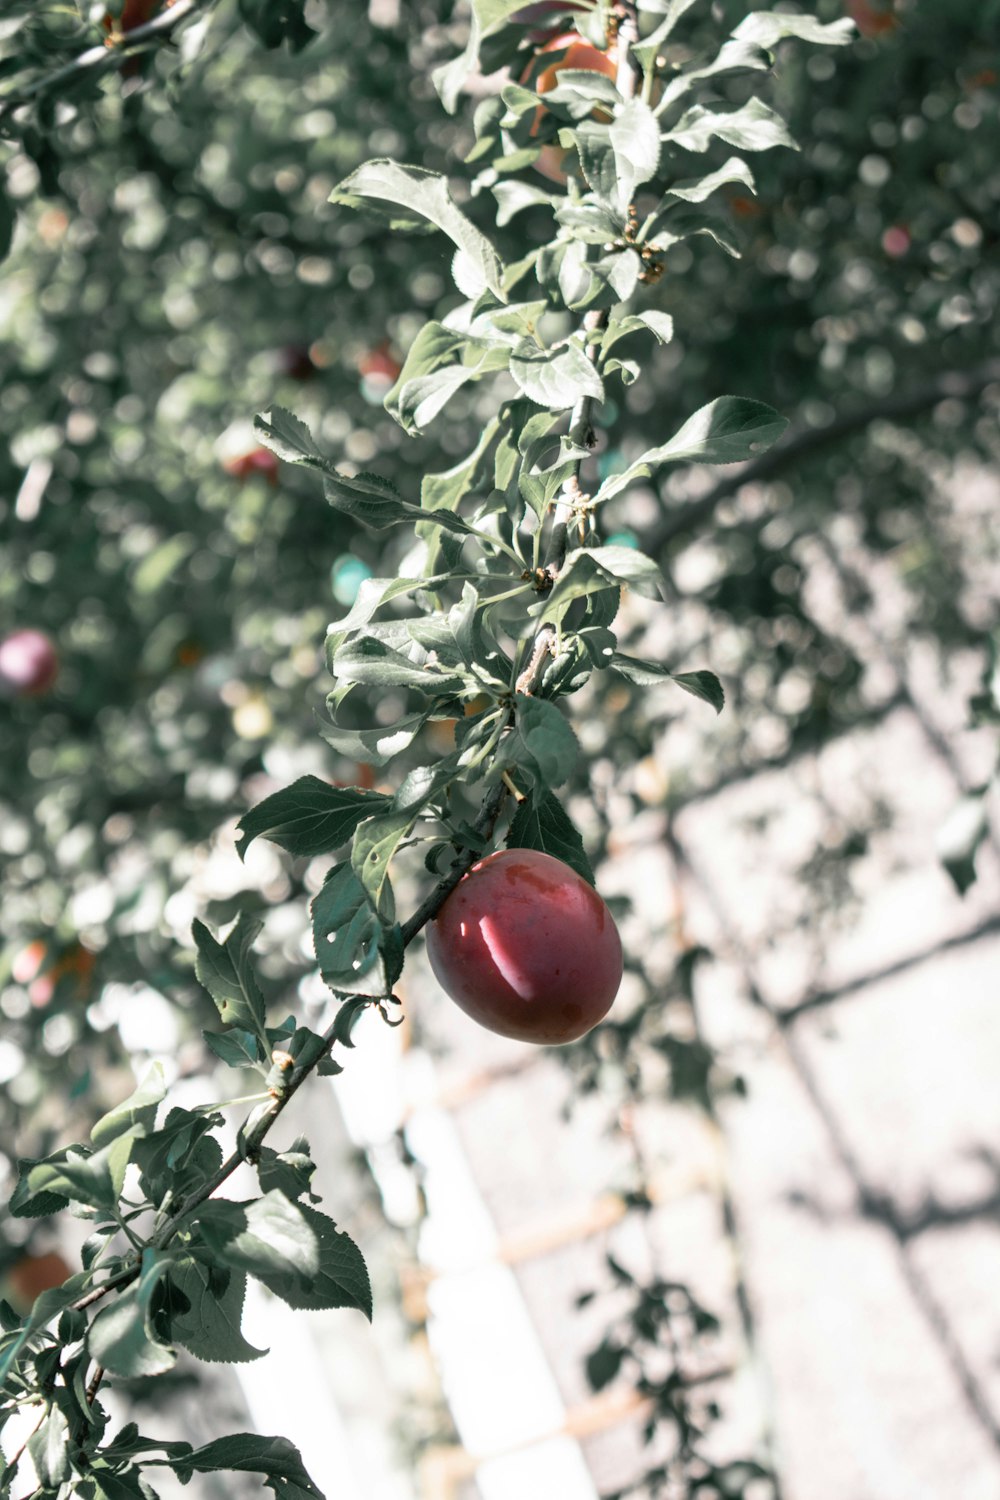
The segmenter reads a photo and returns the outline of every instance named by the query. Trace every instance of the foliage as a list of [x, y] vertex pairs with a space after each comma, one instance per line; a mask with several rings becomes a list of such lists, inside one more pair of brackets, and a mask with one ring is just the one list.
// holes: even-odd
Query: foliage
[[[679, 554], [715, 513], [706, 629], [735, 637], [726, 696], [742, 722], [756, 707], [775, 716], [777, 756], [818, 740], [866, 712], [862, 663], [811, 616], [794, 547], [839, 507], [877, 553], [921, 544], [928, 511], [926, 441], [891, 439], [897, 369], [913, 384], [899, 417], [930, 411], [936, 452], [990, 454], [993, 437], [974, 400], [990, 383], [996, 276], [977, 256], [995, 201], [996, 122], [979, 3], [908, 12], [904, 34], [842, 47], [836, 61], [799, 43], [848, 43], [839, 18], [652, 3], [625, 17], [620, 80], [568, 69], [542, 102], [517, 0], [475, 0], [465, 52], [441, 62], [443, 6], [421, 0], [395, 28], [308, 26], [303, 5], [178, 3], [108, 45], [101, 6], [11, 5], [0, 35], [0, 122], [8, 171], [0, 218], [8, 269], [0, 469], [10, 526], [0, 597], [13, 624], [44, 627], [60, 643], [61, 677], [45, 702], [12, 701], [2, 727], [8, 967], [24, 943], [43, 940], [42, 988], [5, 990], [5, 1023], [26, 1069], [0, 1116], [22, 1153], [10, 1228], [69, 1207], [93, 1225], [82, 1271], [21, 1318], [4, 1312], [5, 1413], [42, 1401], [29, 1453], [43, 1487], [148, 1495], [147, 1468], [168, 1463], [181, 1478], [227, 1465], [260, 1471], [278, 1495], [315, 1491], [282, 1439], [228, 1438], [198, 1450], [106, 1429], [99, 1377], [168, 1371], [178, 1343], [199, 1357], [257, 1358], [238, 1326], [248, 1274], [294, 1306], [371, 1308], [361, 1253], [313, 1203], [308, 1143], [278, 1152], [263, 1142], [285, 1102], [373, 1004], [392, 1020], [405, 949], [473, 858], [497, 840], [556, 853], [590, 878], [605, 829], [585, 848], [572, 812], [590, 771], [561, 700], [580, 693], [584, 717], [616, 727], [605, 751], [623, 772], [647, 755], [658, 727], [687, 708], [675, 685], [721, 709], [719, 677], [656, 634], [663, 601], [685, 594]], [[125, 1058], [102, 985], [134, 1005], [165, 997], [223, 1063], [256, 1074], [257, 1107], [224, 1160], [220, 1108], [177, 1109], [155, 1072], [124, 1105], [100, 1096]], [[710, 1052], [665, 1025], [646, 976], [643, 1002], [567, 1061], [596, 1086], [613, 1060], [638, 1088], [643, 1044], [669, 1061], [675, 1092], [709, 1103]], [[961, 562], [935, 547], [909, 570], [922, 617], [946, 651], [978, 643], [983, 626], [963, 614]], [[292, 1018], [269, 1023], [279, 996], [314, 965], [269, 919], [308, 898], [317, 964], [340, 1010], [322, 1035]], [[748, 525], [725, 517], [731, 470], [699, 498], [685, 466], [740, 462], [771, 476], [797, 464], [796, 487]], [[239, 904], [193, 887], [193, 846], [236, 817], [241, 858], [254, 851]], [[327, 630], [326, 757], [312, 744], [317, 650], [330, 589], [344, 613]], [[579, 156], [563, 192], [543, 188], [532, 165], [554, 144]], [[261, 1196], [235, 1205], [212, 1193], [240, 1160], [255, 1163]], [[380, 412], [366, 329], [384, 330], [396, 375]], [[468, 111], [460, 87], [475, 63], [509, 80]], [[280, 485], [232, 465], [259, 445], [280, 459]], [[710, 775], [738, 769], [748, 747], [722, 727]], [[290, 856], [255, 878], [261, 838]], [[579, 21], [603, 45], [609, 16], [601, 5]], [[976, 841], [948, 866], [967, 884]], [[423, 893], [407, 919], [396, 893]]]

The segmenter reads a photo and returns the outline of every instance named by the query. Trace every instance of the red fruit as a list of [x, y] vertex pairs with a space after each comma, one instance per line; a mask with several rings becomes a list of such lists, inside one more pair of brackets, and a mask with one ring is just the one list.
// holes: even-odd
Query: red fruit
[[893, 0], [888, 0], [888, 6], [884, 2], [873, 4], [868, 0], [845, 0], [845, 10], [857, 26], [861, 34], [868, 38], [874, 38], [889, 33], [897, 28], [899, 24], [898, 17], [892, 12]]
[[[544, 94], [558, 86], [558, 74], [564, 70], [594, 71], [613, 79], [617, 77], [617, 49], [613, 46], [605, 51], [598, 48], [575, 32], [566, 32], [555, 36], [540, 49], [540, 53], [559, 52], [564, 54], [539, 73], [533, 85], [537, 93]], [[532, 133], [537, 129], [540, 116], [545, 112], [539, 109]]]
[[539, 1044], [563, 1044], [579, 1039], [607, 1014], [618, 990], [623, 970], [621, 942], [613, 918], [602, 899], [587, 882], [561, 860], [535, 850], [509, 849], [492, 854], [473, 866], [450, 894], [427, 931], [427, 953], [436, 978], [455, 1003], [482, 1026], [507, 1037]]
[[109, 13], [105, 13], [103, 24], [106, 31], [110, 32], [116, 29], [125, 33], [151, 20], [158, 9], [159, 0], [125, 0], [120, 16], [117, 20]]
[[358, 359], [357, 367], [361, 377], [361, 394], [369, 404], [380, 405], [396, 381], [401, 369], [399, 362], [392, 353], [388, 341], [384, 341], [377, 348], [367, 351]]
[[394, 384], [400, 372], [401, 366], [392, 354], [388, 345], [384, 343], [378, 347], [368, 351], [359, 358], [357, 367], [364, 380], [385, 380], [390, 384]]
[[66, 948], [51, 967], [43, 968], [40, 964], [28, 987], [29, 998], [35, 1008], [43, 1009], [49, 1004], [60, 985], [65, 986], [65, 993], [79, 1000], [87, 999], [92, 989], [92, 979], [97, 960], [95, 954], [77, 941]]
[[39, 974], [47, 955], [47, 946], [43, 940], [37, 939], [28, 944], [15, 955], [11, 968], [11, 976], [17, 984], [27, 984]]
[[59, 669], [58, 658], [54, 644], [46, 634], [33, 629], [25, 629], [13, 633], [0, 642], [0, 685], [4, 684], [16, 694], [22, 696], [40, 695], [48, 690], [55, 682]]
[[[606, 51], [601, 50], [575, 32], [567, 32], [555, 36], [540, 49], [541, 54], [556, 51], [564, 53], [559, 59], [541, 70], [531, 85], [538, 94], [545, 94], [558, 86], [560, 71], [568, 69], [598, 72], [612, 79], [617, 78], [617, 49], [613, 46]], [[563, 164], [568, 151], [554, 143], [544, 145], [534, 167], [544, 176], [561, 186], [568, 180]], [[546, 110], [540, 106], [536, 112], [530, 134], [536, 135], [541, 126]], [[606, 120], [608, 116], [605, 111], [595, 110], [592, 117]], [[530, 65], [521, 80], [530, 82], [531, 70]]]
[[224, 463], [225, 471], [237, 479], [245, 480], [258, 474], [265, 478], [273, 486], [278, 485], [278, 459], [269, 449], [257, 447], [248, 452], [230, 459]]
[[316, 367], [312, 359], [308, 346], [292, 344], [284, 347], [280, 354], [280, 367], [283, 373], [290, 378], [301, 381], [309, 380], [316, 372]]
[[72, 1273], [68, 1264], [56, 1251], [42, 1254], [25, 1256], [13, 1265], [7, 1274], [9, 1288], [15, 1302], [26, 1311], [31, 1307], [38, 1295], [61, 1285]]
[[197, 666], [205, 657], [205, 648], [198, 642], [187, 638], [177, 646], [175, 653], [175, 661], [178, 666], [186, 668]]
[[906, 255], [911, 245], [911, 235], [906, 225], [892, 225], [884, 231], [881, 242], [884, 252], [892, 258], [900, 258]]

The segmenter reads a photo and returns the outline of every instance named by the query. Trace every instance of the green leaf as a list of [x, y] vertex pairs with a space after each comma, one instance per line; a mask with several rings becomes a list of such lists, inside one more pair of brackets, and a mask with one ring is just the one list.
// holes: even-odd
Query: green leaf
[[127, 1164], [140, 1127], [135, 1127], [116, 1137], [105, 1147], [93, 1152], [85, 1147], [69, 1147], [39, 1161], [27, 1159], [18, 1162], [19, 1180], [10, 1200], [10, 1213], [20, 1217], [37, 1217], [60, 1211], [70, 1201], [100, 1208], [116, 1207]]
[[741, 258], [740, 235], [731, 220], [700, 207], [693, 208], [667, 199], [664, 210], [652, 223], [647, 236], [663, 249], [686, 238], [698, 235], [705, 235], [711, 238], [733, 258]]
[[549, 594], [531, 611], [537, 611], [540, 622], [558, 622], [572, 600], [608, 590], [609, 584], [626, 584], [639, 595], [655, 599], [662, 597], [664, 585], [662, 575], [656, 563], [644, 553], [629, 547], [613, 545], [590, 549], [575, 548], [561, 569]]
[[[176, 1107], [170, 1110], [161, 1129], [136, 1140], [131, 1155], [139, 1168], [144, 1189], [153, 1203], [160, 1203], [168, 1190], [176, 1194], [188, 1191], [206, 1181], [221, 1164], [221, 1146], [209, 1133], [223, 1124], [223, 1116], [217, 1112], [199, 1113]], [[244, 1055], [241, 1065], [246, 1067], [247, 1061]], [[230, 1038], [236, 1033], [230, 1031], [225, 1037]]]
[[145, 1133], [152, 1130], [159, 1105], [166, 1095], [166, 1084], [162, 1064], [154, 1063], [143, 1081], [131, 1096], [99, 1119], [91, 1131], [91, 1139], [96, 1147], [103, 1147], [134, 1127], [139, 1125]]
[[360, 828], [354, 839], [351, 856], [352, 867], [381, 923], [390, 926], [395, 920], [395, 900], [388, 872], [390, 860], [413, 826], [419, 809], [407, 808], [400, 811], [393, 811], [372, 819]]
[[421, 484], [421, 509], [433, 511], [443, 508], [454, 510], [462, 498], [476, 488], [478, 475], [483, 471], [490, 448], [495, 441], [499, 428], [499, 422], [494, 418], [487, 425], [473, 451], [458, 463], [447, 470], [424, 475]]
[[383, 807], [389, 800], [384, 794], [359, 788], [333, 786], [317, 777], [306, 775], [262, 801], [243, 816], [238, 825], [237, 850], [242, 860], [253, 839], [263, 835], [295, 856], [309, 857], [334, 851], [350, 840], [359, 823]]
[[578, 122], [570, 136], [569, 132], [562, 132], [560, 137], [565, 145], [572, 139], [575, 143], [585, 180], [601, 202], [613, 206], [619, 206], [617, 171], [617, 160], [608, 125], [595, 120], [585, 119]]
[[721, 683], [716, 675], [706, 669], [689, 673], [671, 673], [673, 681], [684, 690], [710, 704], [720, 714], [724, 706], [724, 691]]
[[240, 1327], [246, 1288], [246, 1276], [240, 1272], [205, 1263], [191, 1255], [186, 1255], [171, 1265], [169, 1272], [169, 1291], [179, 1292], [187, 1304], [186, 1312], [170, 1308], [170, 1336], [198, 1358], [208, 1362], [234, 1363], [251, 1361], [261, 1357], [266, 1351], [255, 1348], [243, 1336]]
[[733, 37], [770, 50], [783, 38], [794, 37], [804, 42], [823, 45], [843, 45], [851, 42], [856, 34], [855, 24], [849, 19], [840, 19], [826, 25], [811, 16], [764, 11], [758, 11], [746, 16], [734, 30]]
[[[622, 238], [627, 222], [620, 211], [588, 198], [583, 201], [563, 200], [555, 215], [560, 224], [573, 231], [574, 240], [590, 244], [600, 244]], [[659, 145], [657, 136], [657, 150]]]
[[272, 1190], [260, 1198], [243, 1202], [212, 1199], [197, 1209], [197, 1220], [206, 1243], [226, 1265], [262, 1279], [274, 1273], [308, 1279], [318, 1271], [319, 1255], [316, 1236], [303, 1217], [301, 1205], [292, 1203], [279, 1190]]
[[92, 1288], [93, 1278], [89, 1272], [82, 1271], [75, 1274], [60, 1286], [41, 1293], [37, 1296], [27, 1319], [21, 1327], [9, 1335], [9, 1341], [4, 1342], [0, 1356], [0, 1387], [5, 1383], [10, 1372], [15, 1368], [22, 1353], [29, 1346], [33, 1336], [88, 1292]]
[[648, 687], [656, 686], [665, 681], [672, 681], [686, 691], [708, 703], [720, 714], [724, 705], [724, 693], [721, 683], [714, 673], [704, 670], [687, 673], [673, 673], [658, 663], [633, 657], [616, 651], [605, 664], [639, 686]]
[[451, 197], [445, 177], [420, 167], [401, 164], [385, 158], [375, 158], [360, 166], [338, 185], [330, 195], [331, 202], [357, 208], [365, 201], [392, 204], [394, 210], [386, 211], [391, 227], [398, 229], [423, 229], [429, 225], [438, 227], [451, 239], [480, 280], [483, 289], [490, 289], [501, 303], [507, 300], [503, 287], [504, 266], [490, 242], [465, 216]]
[[366, 473], [350, 476], [338, 473], [328, 474], [323, 484], [326, 497], [334, 507], [373, 530], [380, 530], [410, 518], [407, 503], [402, 499], [391, 482], [377, 475]]
[[745, 39], [731, 38], [725, 42], [716, 57], [702, 66], [687, 70], [666, 83], [657, 106], [657, 113], [662, 114], [698, 84], [707, 78], [724, 73], [740, 72], [749, 70], [766, 71], [770, 65], [770, 58], [762, 48]]
[[542, 205], [552, 208], [561, 203], [561, 199], [533, 184], [523, 182], [516, 180], [502, 180], [493, 185], [491, 191], [499, 206], [496, 220], [498, 227], [505, 227], [516, 215], [530, 207]]
[[715, 138], [741, 149], [765, 150], [780, 146], [798, 149], [783, 120], [756, 96], [739, 109], [721, 113], [696, 105], [686, 112], [673, 128], [662, 136], [662, 140], [690, 151], [705, 152]]
[[620, 474], [609, 477], [600, 487], [595, 497], [595, 501], [605, 501], [620, 493], [637, 479], [649, 476], [660, 464], [682, 460], [722, 464], [747, 460], [770, 447], [782, 434], [788, 422], [770, 407], [751, 398], [721, 397], [698, 410], [665, 445], [649, 450]]
[[523, 393], [531, 401], [550, 410], [563, 410], [572, 407], [581, 397], [588, 396], [603, 401], [603, 383], [594, 365], [577, 343], [572, 342], [554, 349], [543, 349], [525, 339], [510, 357], [510, 372]]
[[302, 50], [318, 33], [306, 23], [305, 13], [306, 0], [239, 0], [239, 10], [242, 19], [268, 49], [275, 49], [287, 41], [291, 52], [296, 53]]
[[69, 1430], [67, 1418], [58, 1406], [52, 1406], [43, 1422], [28, 1439], [27, 1448], [39, 1482], [43, 1489], [55, 1490], [70, 1477]]
[[250, 1031], [235, 1027], [224, 1033], [215, 1033], [203, 1030], [202, 1035], [210, 1050], [223, 1062], [231, 1067], [240, 1068], [253, 1067], [265, 1061], [266, 1052], [258, 1037]]
[[344, 999], [337, 1013], [334, 1023], [334, 1035], [337, 1042], [346, 1047], [353, 1048], [352, 1032], [361, 1015], [375, 1003], [372, 997], [363, 994]]
[[265, 1003], [253, 969], [252, 945], [263, 923], [244, 914], [240, 916], [224, 942], [220, 944], [203, 923], [197, 920], [193, 923], [193, 934], [197, 949], [195, 969], [198, 979], [215, 1001], [222, 1021], [251, 1031], [266, 1043]]
[[284, 1437], [272, 1437], [249, 1433], [239, 1433], [215, 1440], [182, 1456], [146, 1460], [147, 1464], [167, 1464], [175, 1471], [183, 1483], [187, 1483], [193, 1474], [223, 1471], [261, 1473], [279, 1500], [298, 1500], [299, 1494], [311, 1500], [325, 1500], [322, 1494], [313, 1483], [304, 1467], [298, 1449]]
[[937, 855], [960, 895], [964, 895], [977, 879], [976, 856], [989, 831], [986, 796], [984, 787], [964, 797], [954, 806], [937, 834], [936, 843]]
[[672, 183], [664, 197], [677, 199], [693, 203], [701, 203], [720, 187], [733, 182], [739, 182], [748, 188], [752, 193], [756, 193], [756, 183], [750, 168], [740, 157], [731, 157], [717, 170], [699, 178], [686, 179]]
[[[334, 650], [349, 635], [368, 623], [382, 605], [399, 595], [414, 592], [434, 582], [434, 580], [387, 578], [373, 578], [362, 581], [355, 601], [347, 615], [329, 625], [327, 633], [327, 650]], [[443, 577], [438, 581], [442, 583], [447, 580]]]
[[[355, 476], [347, 476], [335, 471], [327, 473], [324, 483], [326, 497], [334, 507], [372, 530], [379, 530], [403, 522], [421, 521], [461, 535], [476, 535], [475, 529], [452, 511], [444, 510], [430, 513], [423, 508], [401, 498], [391, 483], [377, 475], [362, 473]], [[408, 583], [411, 590], [422, 586], [418, 579]]]
[[695, 4], [698, 0], [640, 0], [640, 10], [653, 14], [661, 15], [665, 18], [656, 29], [654, 36], [648, 40], [655, 42], [655, 47], [659, 48], [667, 39], [682, 16]]
[[310, 1185], [316, 1168], [310, 1154], [308, 1143], [304, 1137], [298, 1137], [288, 1149], [280, 1153], [265, 1145], [261, 1147], [257, 1162], [258, 1179], [264, 1193], [279, 1189], [287, 1197], [293, 1201], [310, 1192]]
[[660, 155], [659, 124], [650, 106], [640, 99], [631, 99], [620, 108], [609, 128], [610, 141], [615, 157], [617, 181], [617, 205], [623, 213], [632, 201], [637, 187], [653, 178], [657, 171]]
[[[155, 1500], [156, 1493], [143, 1478], [140, 1470], [131, 1467], [114, 1471], [95, 1462], [92, 1466], [92, 1476], [95, 1500]], [[88, 1494], [82, 1483], [76, 1489], [82, 1495]]]
[[299, 1203], [298, 1208], [315, 1235], [318, 1255], [317, 1270], [304, 1284], [292, 1273], [267, 1274], [259, 1279], [293, 1308], [319, 1310], [354, 1307], [371, 1320], [372, 1312], [371, 1289], [368, 1273], [361, 1251], [348, 1235], [337, 1230], [334, 1221], [313, 1207]]
[[342, 726], [335, 721], [318, 725], [320, 733], [337, 752], [353, 760], [371, 763], [376, 766], [383, 766], [408, 747], [426, 722], [433, 709], [427, 708], [419, 712], [408, 715], [387, 726], [376, 726], [370, 729], [356, 729]]
[[628, 314], [609, 323], [602, 340], [602, 350], [606, 353], [622, 338], [633, 332], [642, 331], [650, 331], [660, 344], [664, 345], [672, 340], [674, 331], [673, 318], [668, 314], [654, 309], [636, 314]]
[[405, 949], [401, 927], [397, 922], [390, 926], [382, 926], [379, 939], [379, 951], [383, 968], [385, 987], [387, 991], [391, 991], [402, 973], [405, 961]]
[[0, 260], [6, 257], [11, 248], [17, 221], [15, 212], [5, 192], [0, 186]]
[[408, 687], [435, 697], [452, 697], [466, 687], [466, 677], [438, 671], [422, 661], [413, 661], [372, 635], [364, 635], [345, 642], [335, 653], [333, 659], [333, 674], [342, 682], [359, 683], [381, 688]]
[[488, 35], [499, 27], [517, 11], [524, 6], [525, 0], [472, 0], [472, 10], [480, 24], [483, 35]]
[[116, 1294], [110, 1303], [99, 1311], [90, 1326], [86, 1343], [91, 1356], [112, 1373], [129, 1378], [162, 1374], [173, 1366], [177, 1357], [172, 1348], [162, 1343], [154, 1327], [154, 1300], [160, 1291], [160, 1282], [170, 1268], [171, 1256], [147, 1248], [142, 1255], [142, 1269], [138, 1281]]
[[273, 1191], [246, 1204], [214, 1200], [198, 1209], [199, 1222], [206, 1241], [226, 1264], [253, 1275], [294, 1308], [316, 1308], [356, 1307], [371, 1318], [370, 1286], [362, 1255], [348, 1236], [338, 1232], [332, 1220], [312, 1207], [289, 1201], [281, 1191]]
[[624, 1347], [610, 1340], [604, 1340], [587, 1356], [586, 1363], [587, 1378], [592, 1390], [596, 1392], [605, 1388], [617, 1375], [627, 1352]]
[[514, 699], [516, 735], [511, 737], [511, 756], [516, 762], [518, 747], [514, 741], [519, 738], [527, 755], [535, 767], [543, 783], [547, 785], [559, 785], [570, 775], [578, 759], [579, 746], [572, 728], [554, 703], [523, 694], [516, 694]]
[[334, 988], [341, 987], [346, 979], [356, 979], [369, 971], [377, 958], [378, 922], [365, 890], [350, 864], [345, 863], [336, 866], [330, 871], [310, 907], [316, 957], [324, 980]]
[[412, 434], [419, 433], [431, 422], [454, 392], [467, 382], [478, 379], [484, 374], [506, 368], [507, 358], [503, 341], [450, 328], [439, 322], [428, 322], [419, 332], [408, 352], [405, 363], [395, 384], [385, 398], [384, 406], [406, 431]]
[[283, 408], [275, 406], [265, 413], [258, 413], [254, 419], [254, 433], [263, 445], [286, 462], [303, 464], [322, 469], [328, 466], [329, 461], [324, 458], [315, 444], [308, 427], [298, 418]]
[[535, 787], [520, 803], [510, 825], [505, 841], [507, 848], [525, 848], [541, 851], [561, 860], [573, 869], [593, 887], [595, 883], [593, 871], [583, 845], [582, 838], [553, 792], [545, 788]]
[[[434, 84], [447, 111], [454, 114], [459, 96], [469, 77], [479, 69], [485, 74], [493, 73], [510, 61], [514, 51], [515, 39], [503, 34], [503, 22], [523, 4], [523, 0], [472, 0], [470, 33], [466, 47], [462, 54], [435, 70], [432, 76]], [[486, 42], [485, 55], [481, 58], [481, 50]], [[493, 36], [499, 29], [500, 37]]]

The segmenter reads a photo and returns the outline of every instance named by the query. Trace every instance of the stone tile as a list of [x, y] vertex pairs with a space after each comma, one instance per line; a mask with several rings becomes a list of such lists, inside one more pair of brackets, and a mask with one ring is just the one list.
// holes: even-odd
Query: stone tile
[[621, 1134], [607, 1133], [607, 1104], [594, 1096], [575, 1099], [571, 1124], [564, 1124], [562, 1112], [572, 1096], [572, 1080], [559, 1063], [541, 1055], [529, 1075], [502, 1078], [454, 1112], [455, 1125], [474, 1174], [500, 1234], [518, 1231], [542, 1218], [549, 1219], [560, 1212], [575, 1213], [587, 1207], [616, 1180], [624, 1180], [629, 1159], [628, 1146]]
[[970, 1217], [959, 1224], [930, 1228], [911, 1241], [910, 1254], [925, 1279], [932, 1299], [950, 1327], [956, 1346], [993, 1415], [1000, 1412], [1000, 1315], [997, 1311], [996, 1287], [1000, 1282], [1000, 1208], [995, 1191], [991, 1199], [986, 1200], [978, 1213], [970, 1205]]
[[[998, 1041], [997, 1004], [1000, 993], [1000, 935], [939, 953], [914, 967], [858, 991], [833, 1006], [804, 1015], [794, 1023], [795, 1036], [814, 1072], [823, 1098], [870, 1185], [893, 1202], [904, 1218], [918, 1220], [924, 1211], [957, 1212], [965, 1204], [997, 1193], [1000, 1182], [1000, 1092], [995, 1085]], [[995, 1321], [1000, 1338], [1000, 1311]]]
[[[990, 846], [980, 850], [977, 883], [961, 898], [938, 860], [934, 839], [959, 796], [954, 778], [931, 751], [915, 715], [902, 709], [875, 729], [841, 740], [782, 772], [764, 773], [680, 813], [676, 832], [692, 863], [696, 879], [687, 883], [689, 911], [697, 937], [712, 947], [727, 928], [753, 963], [755, 977], [769, 1003], [782, 1008], [798, 1004], [809, 992], [858, 983], [871, 974], [925, 952], [994, 918], [1000, 904], [1000, 862]], [[874, 819], [865, 852], [851, 864], [838, 908], [837, 885], [846, 872], [837, 846], [852, 828], [870, 823]], [[824, 876], [826, 896], [815, 897], [808, 877], [809, 869]]]
[[996, 1451], [966, 1401], [941, 1344], [911, 1294], [895, 1241], [884, 1227], [857, 1218], [855, 1190], [788, 1058], [776, 1048], [752, 1069], [748, 1100], [731, 1102], [725, 1110], [745, 1268], [757, 1322], [758, 1342], [767, 1370], [778, 1438], [778, 1459], [786, 1500], [923, 1500], [930, 1495], [947, 1495], [950, 1500], [994, 1500], [1000, 1469]]

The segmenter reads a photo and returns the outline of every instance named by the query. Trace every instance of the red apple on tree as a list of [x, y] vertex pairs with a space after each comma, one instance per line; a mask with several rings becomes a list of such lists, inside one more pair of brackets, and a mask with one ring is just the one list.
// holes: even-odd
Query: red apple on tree
[[370, 404], [377, 405], [381, 403], [398, 378], [402, 367], [393, 352], [387, 339], [376, 347], [367, 351], [358, 359], [357, 366], [361, 379], [361, 390], [364, 397]]
[[159, 7], [160, 0], [126, 0], [117, 19], [106, 11], [103, 20], [104, 29], [110, 33], [117, 31], [124, 33], [146, 23], [153, 18]]
[[288, 377], [300, 381], [308, 380], [318, 371], [312, 357], [310, 347], [304, 344], [290, 344], [283, 347], [279, 353], [278, 362], [281, 372]]
[[69, 1265], [57, 1251], [38, 1254], [26, 1254], [7, 1271], [7, 1281], [9, 1292], [17, 1306], [27, 1312], [41, 1293], [62, 1285], [73, 1274]]
[[[604, 52], [576, 32], [566, 32], [553, 37], [540, 50], [540, 54], [554, 52], [562, 54], [539, 72], [531, 85], [538, 94], [544, 94], [558, 87], [560, 73], [565, 70], [595, 71], [611, 79], [616, 79], [618, 66], [617, 50], [613, 45]], [[544, 146], [535, 164], [536, 170], [557, 184], [565, 184], [568, 178], [562, 164], [568, 152], [557, 144], [549, 143]], [[536, 112], [530, 134], [537, 135], [546, 111], [540, 106]], [[594, 118], [607, 118], [606, 113], [594, 110]], [[530, 67], [521, 80], [529, 82], [531, 73]]]
[[436, 978], [454, 1002], [482, 1026], [507, 1037], [539, 1044], [561, 1044], [579, 1039], [607, 1014], [618, 990], [623, 972], [622, 947], [614, 920], [599, 894], [567, 864], [542, 851], [506, 848], [475, 863], [449, 895], [427, 930], [427, 953]]
[[273, 486], [278, 485], [278, 460], [274, 453], [263, 447], [259, 446], [245, 453], [226, 460], [224, 467], [227, 473], [240, 480], [246, 480], [256, 475], [263, 477]]
[[55, 646], [51, 639], [41, 631], [28, 628], [13, 632], [0, 643], [0, 686], [18, 696], [32, 696], [44, 694], [54, 683], [58, 675], [59, 663]]

